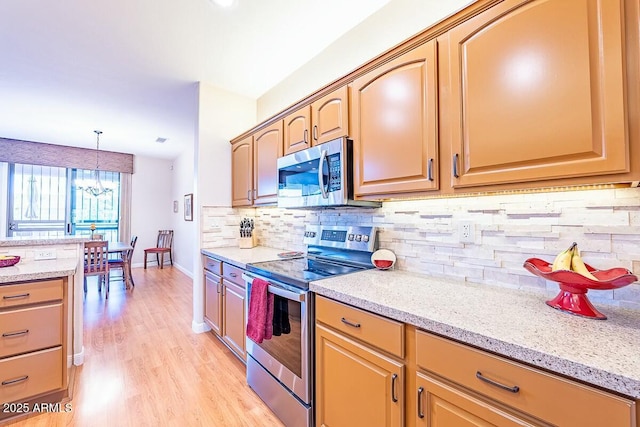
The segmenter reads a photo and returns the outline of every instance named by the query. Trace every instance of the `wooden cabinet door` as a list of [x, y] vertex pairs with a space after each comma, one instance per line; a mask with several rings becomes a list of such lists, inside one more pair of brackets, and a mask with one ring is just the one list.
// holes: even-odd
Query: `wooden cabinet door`
[[404, 426], [404, 364], [375, 351], [359, 343], [320, 325], [316, 325], [316, 427], [366, 427], [377, 426], [381, 427]]
[[338, 138], [349, 135], [349, 90], [348, 86], [344, 86], [313, 102], [311, 106], [311, 114], [312, 132], [311, 145], [316, 145]]
[[252, 205], [253, 173], [253, 136], [248, 137], [233, 144], [232, 145], [232, 154], [231, 158], [232, 164], [232, 207], [243, 206], [248, 206]]
[[449, 94], [445, 103], [448, 117], [452, 164], [451, 185], [455, 188], [627, 172], [629, 168], [629, 152], [625, 113], [623, 44], [623, 2], [591, 0], [506, 0], [454, 28], [441, 41], [446, 44], [441, 51], [441, 78], [443, 92]]
[[354, 187], [356, 196], [428, 191], [438, 189], [437, 128], [437, 85], [436, 40], [431, 40], [355, 80], [352, 85], [352, 106], [350, 123], [354, 142]]
[[208, 272], [205, 272], [204, 278], [205, 280], [205, 310], [204, 317], [205, 323], [207, 323], [216, 334], [220, 335], [221, 333], [222, 312], [221, 297], [221, 278]]
[[253, 154], [254, 163], [253, 184], [254, 193], [253, 202], [254, 205], [267, 204], [272, 204], [277, 202], [278, 181], [277, 164], [277, 158], [283, 156], [283, 128], [282, 121], [278, 121], [268, 127], [259, 131], [254, 135]]
[[235, 353], [246, 361], [245, 336], [245, 289], [233, 283], [227, 281], [223, 281], [223, 318], [224, 330], [222, 336], [223, 339]]
[[311, 106], [306, 106], [288, 115], [284, 120], [284, 154], [287, 154], [305, 149], [311, 146], [310, 126], [311, 120]]
[[416, 427], [485, 427], [494, 426], [498, 427], [535, 426], [544, 425], [530, 423], [513, 414], [504, 411], [489, 403], [471, 396], [457, 388], [442, 382], [422, 373], [418, 372], [416, 376], [416, 383], [417, 413], [414, 414]]

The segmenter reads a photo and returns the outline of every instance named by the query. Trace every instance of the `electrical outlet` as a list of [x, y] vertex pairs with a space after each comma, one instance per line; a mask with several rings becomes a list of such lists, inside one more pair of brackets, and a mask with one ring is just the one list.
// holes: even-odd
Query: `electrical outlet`
[[458, 225], [459, 239], [460, 243], [473, 243], [475, 235], [475, 227], [473, 223], [469, 221], [460, 221]]
[[56, 253], [55, 249], [41, 249], [43, 250], [38, 250], [36, 251], [34, 256], [35, 260], [43, 260], [56, 259]]

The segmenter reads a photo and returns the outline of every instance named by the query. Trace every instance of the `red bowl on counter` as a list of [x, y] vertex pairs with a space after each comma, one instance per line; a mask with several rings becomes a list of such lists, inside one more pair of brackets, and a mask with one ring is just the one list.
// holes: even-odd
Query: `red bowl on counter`
[[603, 320], [607, 318], [592, 305], [586, 295], [589, 289], [596, 290], [608, 290], [623, 287], [639, 280], [636, 275], [625, 268], [615, 268], [604, 270], [598, 270], [588, 264], [584, 265], [598, 280], [588, 278], [579, 273], [569, 270], [560, 270], [552, 271], [552, 266], [549, 262], [536, 258], [530, 258], [525, 261], [524, 268], [533, 274], [542, 278], [558, 282], [561, 291], [556, 297], [545, 303], [550, 306], [559, 310], [585, 317]]
[[16, 264], [20, 261], [20, 256], [0, 256], [0, 268], [12, 266]]

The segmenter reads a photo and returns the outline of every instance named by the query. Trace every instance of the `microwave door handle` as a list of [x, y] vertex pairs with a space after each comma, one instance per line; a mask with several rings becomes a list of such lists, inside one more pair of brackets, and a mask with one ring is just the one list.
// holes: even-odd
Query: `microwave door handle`
[[326, 185], [324, 181], [323, 168], [324, 163], [327, 161], [327, 152], [326, 150], [322, 150], [319, 162], [318, 169], [318, 179], [322, 196], [324, 199], [328, 199], [328, 193], [326, 187]]

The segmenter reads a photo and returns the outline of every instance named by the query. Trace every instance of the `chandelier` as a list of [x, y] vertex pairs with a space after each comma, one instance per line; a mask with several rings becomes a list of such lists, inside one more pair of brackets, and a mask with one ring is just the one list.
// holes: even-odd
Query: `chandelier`
[[99, 141], [102, 131], [98, 130], [94, 130], [97, 136], [96, 149], [96, 165], [95, 169], [91, 174], [91, 180], [88, 182], [83, 182], [79, 187], [79, 188], [96, 197], [114, 191], [110, 188], [106, 188], [102, 183], [100, 179], [99, 164]]

